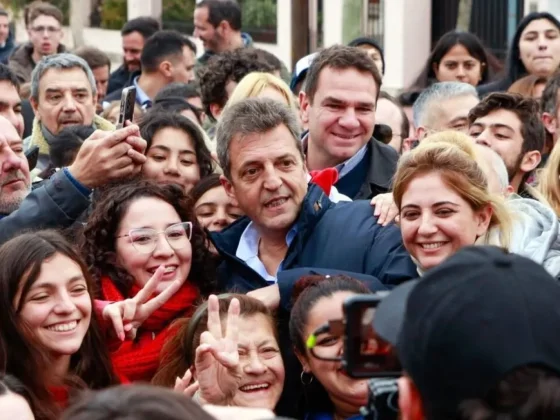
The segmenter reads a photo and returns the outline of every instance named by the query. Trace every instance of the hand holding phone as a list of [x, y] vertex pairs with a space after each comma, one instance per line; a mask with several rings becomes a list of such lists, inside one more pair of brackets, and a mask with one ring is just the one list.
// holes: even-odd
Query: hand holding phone
[[126, 121], [133, 121], [134, 112], [136, 97], [136, 88], [132, 86], [123, 89], [121, 97], [120, 110], [117, 125], [117, 129], [123, 128]]

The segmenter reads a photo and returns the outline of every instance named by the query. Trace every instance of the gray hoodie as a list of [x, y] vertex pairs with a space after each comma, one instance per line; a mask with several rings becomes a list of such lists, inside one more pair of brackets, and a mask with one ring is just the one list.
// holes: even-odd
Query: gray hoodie
[[[507, 201], [508, 209], [512, 212], [513, 222], [509, 251], [527, 257], [540, 264], [555, 278], [560, 278], [560, 225], [556, 213], [548, 206], [536, 200], [523, 198], [516, 196]], [[483, 242], [490, 245], [499, 245], [497, 229], [492, 229]]]

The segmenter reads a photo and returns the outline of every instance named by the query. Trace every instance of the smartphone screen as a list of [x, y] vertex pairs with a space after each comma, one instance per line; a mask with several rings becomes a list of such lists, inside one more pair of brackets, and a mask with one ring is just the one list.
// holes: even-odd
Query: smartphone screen
[[355, 295], [345, 301], [344, 308], [346, 323], [343, 364], [348, 375], [355, 378], [392, 377], [397, 377], [401, 375], [401, 368], [395, 351], [390, 344], [377, 335], [373, 328], [373, 321], [378, 303], [382, 300], [383, 295]]
[[126, 121], [133, 121], [135, 103], [136, 99], [136, 88], [131, 86], [123, 89], [121, 97], [120, 109], [118, 121], [117, 128], [122, 128]]

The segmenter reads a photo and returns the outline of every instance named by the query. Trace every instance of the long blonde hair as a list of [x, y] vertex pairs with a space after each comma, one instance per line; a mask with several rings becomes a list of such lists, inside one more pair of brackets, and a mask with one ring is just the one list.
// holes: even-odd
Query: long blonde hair
[[557, 143], [553, 149], [544, 168], [538, 172], [538, 183], [536, 188], [546, 199], [549, 205], [560, 218], [560, 147]]
[[241, 80], [232, 93], [226, 104], [226, 108], [244, 99], [252, 97], [257, 97], [267, 88], [272, 88], [279, 92], [286, 100], [286, 105], [296, 112], [297, 106], [292, 93], [288, 85], [281, 79], [269, 73], [259, 72], [254, 72], [247, 75]]
[[509, 248], [512, 228], [512, 219], [503, 198], [490, 193], [488, 189], [488, 183], [486, 175], [476, 160], [477, 156], [472, 139], [466, 135], [455, 131], [444, 131], [429, 136], [423, 140], [417, 148], [403, 155], [399, 161], [394, 180], [393, 195], [396, 204], [400, 211], [403, 196], [411, 181], [417, 177], [432, 172], [436, 172], [440, 174], [444, 183], [466, 201], [474, 211], [478, 211], [489, 205], [493, 209], [488, 231], [496, 227], [499, 234], [499, 245]]

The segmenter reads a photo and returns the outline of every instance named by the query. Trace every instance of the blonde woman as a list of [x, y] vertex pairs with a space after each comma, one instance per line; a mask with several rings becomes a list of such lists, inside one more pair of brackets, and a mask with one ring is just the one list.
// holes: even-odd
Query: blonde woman
[[298, 108], [288, 85], [281, 79], [269, 73], [253, 72], [244, 77], [235, 88], [228, 100], [226, 107], [250, 97], [266, 97], [277, 100], [284, 103], [296, 112]]
[[557, 146], [553, 148], [545, 166], [538, 174], [538, 180], [537, 189], [546, 199], [559, 218], [560, 216], [560, 147]]
[[541, 263], [556, 279], [560, 276], [560, 227], [557, 216], [547, 204], [531, 199], [525, 199], [513, 194], [508, 196], [509, 189], [504, 184], [505, 164], [489, 149], [472, 143], [469, 137], [457, 132], [441, 132], [426, 138], [418, 148], [401, 158], [395, 177], [394, 198], [399, 213], [403, 242], [418, 264], [420, 272], [435, 266], [462, 247], [470, 245], [497, 245]]
[[468, 137], [455, 132], [444, 132], [433, 135], [431, 139], [414, 150], [402, 156], [395, 175], [393, 195], [397, 207], [399, 211], [400, 223], [404, 245], [415, 260], [421, 272], [435, 267], [464, 246], [474, 245], [482, 238], [487, 237], [491, 228], [499, 228], [499, 243], [509, 245], [509, 235], [511, 223], [509, 213], [501, 199], [489, 193], [486, 176], [475, 160], [475, 154], [472, 142]]

